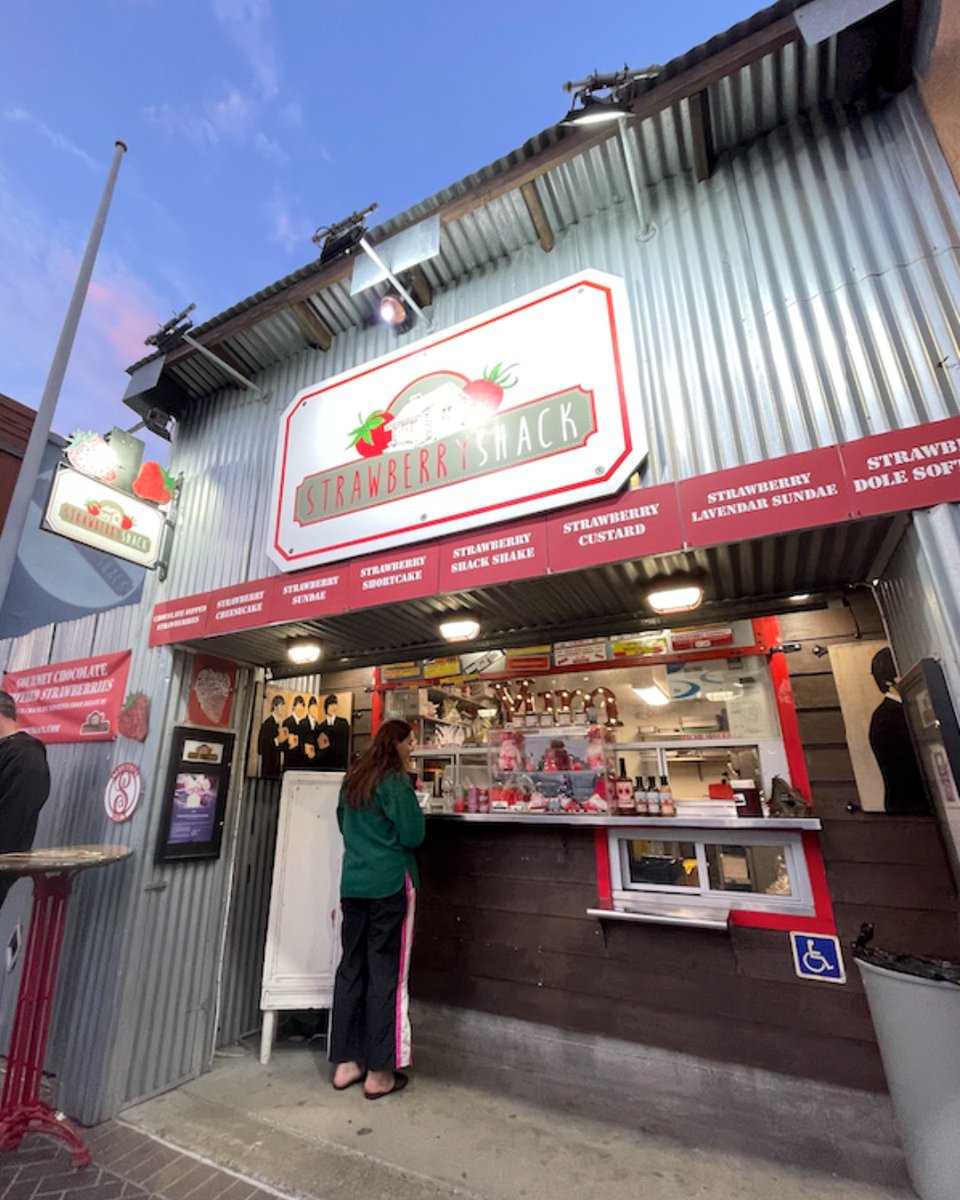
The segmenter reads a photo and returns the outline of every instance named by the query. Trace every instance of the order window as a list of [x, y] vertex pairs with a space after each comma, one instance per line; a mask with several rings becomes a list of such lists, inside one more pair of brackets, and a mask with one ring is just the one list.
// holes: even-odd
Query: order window
[[685, 831], [685, 838], [638, 837], [623, 828], [609, 832], [613, 901], [627, 910], [688, 903], [768, 911], [791, 911], [800, 914], [813, 913], [812, 893], [800, 833], [745, 831], [732, 839], [728, 831]]

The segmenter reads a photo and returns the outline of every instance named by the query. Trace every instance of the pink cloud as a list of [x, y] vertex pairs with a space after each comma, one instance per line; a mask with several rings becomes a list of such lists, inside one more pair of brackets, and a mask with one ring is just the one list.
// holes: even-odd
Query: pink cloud
[[87, 297], [87, 305], [91, 311], [97, 332], [112, 349], [115, 364], [123, 368], [142, 357], [146, 352], [143, 339], [159, 325], [157, 305], [149, 305], [133, 294], [143, 286], [137, 281], [121, 278], [115, 281], [92, 280]]

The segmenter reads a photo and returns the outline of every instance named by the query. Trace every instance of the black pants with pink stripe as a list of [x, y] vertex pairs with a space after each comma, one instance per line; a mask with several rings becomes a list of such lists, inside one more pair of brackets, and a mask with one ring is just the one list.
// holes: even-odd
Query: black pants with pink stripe
[[404, 887], [393, 895], [382, 899], [342, 898], [342, 957], [336, 974], [330, 1043], [330, 1060], [335, 1063], [355, 1061], [372, 1071], [384, 1071], [409, 1066], [411, 1046], [407, 981], [414, 920], [415, 892], [408, 878]]

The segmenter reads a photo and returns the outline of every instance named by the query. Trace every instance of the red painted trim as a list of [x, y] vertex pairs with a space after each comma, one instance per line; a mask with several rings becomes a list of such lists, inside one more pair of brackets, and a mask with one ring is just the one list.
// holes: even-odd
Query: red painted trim
[[811, 789], [786, 657], [778, 648], [782, 646], [779, 623], [775, 616], [755, 620], [754, 625], [759, 644], [767, 650], [778, 716], [780, 721], [791, 784], [806, 800], [811, 801]]
[[801, 927], [811, 933], [836, 935], [837, 929], [818, 833], [804, 829], [801, 835], [808, 875], [810, 880], [815, 912], [812, 917], [798, 917], [794, 915], [769, 913], [743, 910], [733, 910], [730, 915], [731, 926], [758, 928], [788, 932]]
[[606, 829], [597, 826], [594, 830], [596, 865], [597, 869], [597, 884], [600, 908], [612, 909], [612, 886], [608, 836]]

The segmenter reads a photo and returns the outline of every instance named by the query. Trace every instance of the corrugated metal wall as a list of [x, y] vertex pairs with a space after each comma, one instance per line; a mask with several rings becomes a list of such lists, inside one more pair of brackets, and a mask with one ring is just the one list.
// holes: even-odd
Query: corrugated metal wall
[[923, 657], [940, 657], [959, 714], [960, 710], [960, 505], [946, 505], [926, 512], [914, 513], [912, 521], [877, 588], [878, 598], [887, 624], [899, 671], [904, 674]]
[[[71, 905], [47, 1069], [59, 1078], [58, 1103], [82, 1122], [95, 1122], [123, 1105], [197, 1075], [213, 1055], [218, 966], [243, 771], [242, 751], [251, 707], [249, 672], [240, 672], [235, 708], [239, 761], [234, 767], [223, 847], [218, 861], [157, 865], [153, 862], [172, 727], [184, 718], [193, 656], [164, 649], [145, 649], [147, 608], [125, 608], [53, 628], [42, 629], [0, 645], [0, 663], [8, 670], [133, 647], [129, 691], [144, 690], [151, 702], [148, 740], [49, 747], [53, 788], [38, 828], [36, 845], [117, 843], [131, 846], [134, 856], [120, 866], [80, 877]], [[101, 797], [111, 769], [121, 761], [134, 761], [143, 773], [144, 790], [139, 808], [130, 821], [120, 826], [107, 820]], [[18, 921], [26, 923], [30, 898], [27, 884], [18, 884], [0, 918], [0, 945]], [[18, 974], [6, 978], [2, 1000], [2, 1036], [9, 1037]]]
[[[905, 674], [923, 657], [940, 659], [956, 714], [960, 717], [960, 505], [952, 504], [915, 514], [877, 588], [878, 597], [900, 674]], [[940, 828], [948, 842], [954, 838], [953, 826], [943, 821]], [[960, 844], [954, 844], [955, 855], [960, 859]]]
[[[957, 363], [960, 353], [960, 201], [914, 91], [857, 121], [832, 108], [796, 119], [751, 146], [724, 156], [711, 180], [699, 185], [680, 175], [657, 185], [648, 196], [659, 232], [650, 242], [638, 243], [632, 207], [621, 205], [567, 227], [549, 254], [530, 244], [488, 263], [436, 297], [431, 315], [440, 329], [589, 265], [626, 276], [630, 290], [651, 454], [643, 480], [654, 484], [952, 415], [960, 410]], [[398, 338], [382, 326], [339, 335], [328, 353], [305, 350], [256, 378], [269, 393], [267, 403], [230, 389], [204, 400], [179, 430], [177, 464], [186, 474], [181, 541], [163, 595], [173, 597], [275, 573], [266, 553], [274, 449], [280, 412], [299, 389], [398, 347]]]

